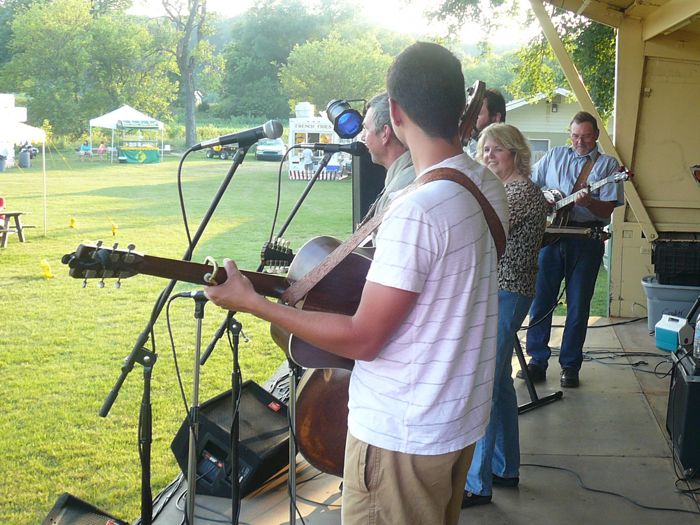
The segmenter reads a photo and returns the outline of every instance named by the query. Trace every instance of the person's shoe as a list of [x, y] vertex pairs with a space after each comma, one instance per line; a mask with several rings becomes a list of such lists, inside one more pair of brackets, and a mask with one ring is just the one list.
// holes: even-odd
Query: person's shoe
[[560, 385], [565, 388], [575, 388], [579, 386], [579, 371], [575, 369], [570, 368], [562, 369], [560, 380]]
[[[529, 373], [530, 378], [533, 383], [544, 382], [546, 379], [546, 369], [540, 366], [533, 363], [527, 364], [527, 369]], [[525, 375], [522, 369], [517, 372], [516, 377], [520, 379], [525, 379]]]
[[507, 478], [503, 477], [493, 474], [492, 477], [492, 483], [494, 486], [509, 487], [517, 487], [519, 483], [519, 477], [511, 477]]
[[492, 496], [490, 495], [479, 495], [466, 491], [464, 491], [461, 507], [463, 509], [470, 507], [487, 504], [491, 502]]

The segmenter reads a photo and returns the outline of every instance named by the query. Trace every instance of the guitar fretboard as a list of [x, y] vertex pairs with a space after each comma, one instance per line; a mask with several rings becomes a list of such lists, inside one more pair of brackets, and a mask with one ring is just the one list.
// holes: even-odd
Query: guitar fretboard
[[587, 192], [591, 192], [609, 183], [626, 180], [626, 177], [622, 177], [618, 174], [616, 174], [595, 182], [563, 198], [555, 203], [554, 210], [558, 210], [574, 202], [581, 195]]

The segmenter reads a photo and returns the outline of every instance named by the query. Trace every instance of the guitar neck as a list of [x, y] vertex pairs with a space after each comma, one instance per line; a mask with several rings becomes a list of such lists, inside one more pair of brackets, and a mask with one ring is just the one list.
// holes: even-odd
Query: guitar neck
[[[215, 284], [221, 284], [227, 279], [225, 268], [218, 268], [213, 276], [212, 275], [212, 266], [205, 264], [159, 257], [144, 255], [141, 260], [133, 264], [133, 268], [138, 273], [202, 285], [210, 285], [209, 277], [213, 277]], [[241, 270], [242, 274], [249, 279], [258, 293], [271, 297], [280, 298], [282, 294], [290, 284], [284, 276]]]
[[587, 192], [591, 192], [596, 190], [601, 187], [609, 183], [613, 182], [613, 177], [606, 177], [587, 186], [558, 201], [555, 205], [555, 210], [558, 210], [572, 203], [581, 195]]

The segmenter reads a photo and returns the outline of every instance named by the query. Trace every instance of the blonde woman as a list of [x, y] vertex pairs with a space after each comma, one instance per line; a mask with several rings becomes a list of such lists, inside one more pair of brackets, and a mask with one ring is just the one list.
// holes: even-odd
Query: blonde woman
[[510, 212], [509, 231], [505, 253], [498, 266], [499, 298], [499, 311], [496, 364], [490, 421], [485, 434], [477, 443], [468, 476], [461, 508], [490, 503], [492, 496], [492, 485], [518, 486], [520, 460], [519, 447], [517, 398], [513, 384], [511, 363], [514, 340], [534, 298], [538, 256], [549, 207], [541, 191], [530, 179], [531, 152], [527, 141], [518, 129], [508, 124], [494, 123], [483, 130], [477, 143], [476, 160], [490, 169], [504, 183]]

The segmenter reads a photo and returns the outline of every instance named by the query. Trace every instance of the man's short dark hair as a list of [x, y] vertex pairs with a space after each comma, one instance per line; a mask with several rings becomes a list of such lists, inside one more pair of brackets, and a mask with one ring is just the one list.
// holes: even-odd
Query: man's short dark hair
[[387, 79], [387, 90], [390, 97], [395, 100], [411, 120], [430, 136], [449, 139], [458, 134], [459, 119], [465, 108], [466, 100], [464, 80], [459, 60], [447, 49], [437, 44], [424, 42], [417, 42], [407, 48], [399, 54], [389, 69]]
[[585, 122], [590, 122], [595, 132], [598, 133], [599, 129], [597, 121], [595, 117], [591, 114], [585, 111], [581, 111], [576, 113], [572, 119], [570, 125], [573, 123], [581, 124]]
[[487, 111], [491, 120], [495, 117], [496, 113], [500, 113], [501, 117], [500, 122], [505, 123], [506, 119], [506, 103], [504, 98], [500, 91], [491, 88], [486, 90], [484, 94], [487, 106]]
[[388, 94], [384, 92], [372, 98], [367, 105], [367, 110], [373, 109], [372, 121], [376, 134], [382, 131], [385, 125], [388, 125], [393, 132], [390, 116]]

